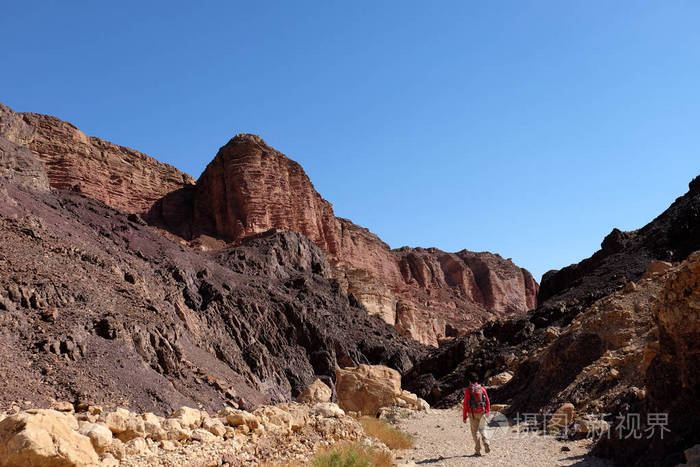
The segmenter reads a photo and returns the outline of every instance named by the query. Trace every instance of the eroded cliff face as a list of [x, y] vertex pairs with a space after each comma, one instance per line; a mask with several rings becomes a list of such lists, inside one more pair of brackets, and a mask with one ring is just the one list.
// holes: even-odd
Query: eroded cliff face
[[209, 236], [233, 242], [272, 228], [293, 230], [304, 234], [324, 250], [346, 292], [351, 294], [373, 314], [396, 326], [402, 333], [430, 345], [437, 345], [441, 339], [460, 335], [496, 317], [524, 312], [535, 307], [538, 285], [529, 273], [497, 255], [464, 251], [452, 254], [435, 249], [407, 248], [392, 250], [374, 234], [346, 219], [335, 217], [332, 205], [318, 194], [301, 166], [253, 135], [238, 135], [222, 148], [201, 176], [195, 190], [181, 190], [156, 203], [149, 217], [155, 223], [187, 239]]
[[195, 183], [194, 179], [171, 166], [160, 162], [140, 152], [93, 137], [89, 137], [72, 125], [54, 117], [32, 113], [16, 113], [0, 103], [0, 135], [13, 143], [30, 150], [45, 167], [51, 187], [79, 192], [126, 213], [142, 213], [148, 211], [154, 202], [171, 192]]
[[447, 253], [436, 249], [404, 248], [393, 250], [374, 234], [346, 219], [336, 217], [331, 204], [321, 197], [300, 165], [269, 146], [256, 135], [238, 135], [222, 147], [196, 183], [191, 177], [142, 153], [86, 135], [69, 123], [45, 115], [15, 112], [0, 105], [0, 136], [12, 144], [32, 152], [45, 168], [52, 188], [79, 192], [123, 212], [142, 214], [151, 223], [201, 249], [218, 249], [273, 228], [298, 232], [309, 238], [326, 253], [335, 277], [340, 281], [345, 292], [351, 294], [372, 314], [395, 326], [402, 333], [430, 345], [436, 345], [443, 339], [461, 335], [497, 317], [525, 312], [536, 306], [538, 285], [527, 271], [494, 254], [469, 252]]

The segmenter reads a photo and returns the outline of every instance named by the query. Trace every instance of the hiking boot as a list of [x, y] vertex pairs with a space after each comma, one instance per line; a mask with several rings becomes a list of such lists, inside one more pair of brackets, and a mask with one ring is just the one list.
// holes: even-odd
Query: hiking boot
[[485, 452], [486, 454], [490, 453], [490, 449], [489, 445], [485, 445], [484, 448], [485, 446]]
[[474, 456], [479, 457], [481, 456], [481, 453], [478, 451], [477, 450], [474, 454]]

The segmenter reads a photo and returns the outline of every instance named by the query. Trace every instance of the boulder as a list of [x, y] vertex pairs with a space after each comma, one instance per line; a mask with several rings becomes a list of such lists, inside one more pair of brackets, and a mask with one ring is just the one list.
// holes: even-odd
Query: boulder
[[149, 438], [156, 438], [162, 435], [163, 429], [162, 430], [161, 418], [152, 413], [148, 412], [141, 415], [144, 422], [144, 430], [146, 434]]
[[145, 435], [145, 428], [143, 419], [139, 416], [123, 408], [118, 408], [113, 412], [106, 414], [103, 419], [106, 426], [111, 430], [113, 434], [117, 436], [124, 442], [136, 437], [141, 437]]
[[558, 408], [552, 416], [547, 425], [549, 430], [557, 430], [562, 428], [566, 426], [573, 420], [575, 407], [570, 403], [564, 403]]
[[97, 464], [99, 460], [98, 456], [89, 438], [74, 431], [73, 424], [70, 419], [60, 412], [49, 410], [31, 410], [4, 418], [0, 424], [0, 466], [43, 466], [52, 467], [75, 466], [88, 466]]
[[292, 428], [292, 418], [289, 413], [275, 406], [263, 406], [252, 413], [255, 416], [270, 429], [270, 425], [284, 432], [290, 432]]
[[112, 433], [108, 427], [102, 424], [93, 423], [89, 423], [82, 426], [79, 431], [82, 435], [88, 437], [97, 453], [101, 454], [107, 451], [112, 442]]
[[380, 408], [393, 405], [396, 398], [401, 395], [401, 376], [396, 370], [380, 365], [373, 366], [367, 365], [361, 365], [357, 368], [336, 369], [336, 389], [340, 407], [344, 410], [372, 416], [376, 415]]
[[514, 374], [508, 371], [504, 371], [488, 378], [486, 382], [488, 386], [501, 386], [505, 384], [511, 380]]
[[330, 402], [332, 395], [332, 390], [324, 383], [319, 379], [317, 379], [303, 391], [297, 399], [300, 402], [312, 403], [321, 402]]
[[223, 437], [226, 432], [226, 428], [222, 421], [218, 418], [206, 418], [202, 424], [202, 428], [208, 431], [214, 435]]
[[204, 443], [211, 443], [220, 439], [218, 437], [207, 430], [202, 428], [198, 428], [193, 431], [190, 438], [191, 440], [198, 441]]
[[685, 450], [684, 453], [686, 458], [687, 466], [690, 467], [696, 467], [700, 466], [700, 444], [696, 444], [691, 448]]
[[325, 418], [339, 418], [345, 416], [345, 412], [335, 403], [325, 402], [327, 403], [318, 403], [314, 405], [311, 411], [313, 415]]
[[256, 416], [250, 413], [243, 410], [227, 408], [219, 412], [219, 416], [225, 417], [227, 423], [232, 426], [237, 427], [235, 426], [245, 425], [252, 430], [258, 428], [259, 422]]
[[406, 405], [410, 407], [410, 408], [419, 409], [419, 398], [414, 394], [408, 391], [404, 390], [400, 393], [402, 394], [398, 396], [398, 399], [404, 401]]
[[61, 412], [68, 413], [74, 413], [75, 409], [73, 404], [67, 401], [58, 401], [60, 402], [56, 402], [51, 405], [51, 409]]
[[291, 426], [293, 433], [298, 431], [308, 424], [310, 416], [310, 407], [304, 404], [287, 403], [276, 406], [279, 408], [287, 412], [291, 417]]
[[170, 415], [169, 418], [178, 420], [182, 427], [188, 429], [192, 429], [200, 427], [204, 417], [201, 411], [193, 408], [187, 407], [181, 407]]
[[669, 270], [674, 266], [670, 263], [665, 261], [652, 260], [648, 265], [644, 274], [642, 278], [649, 278], [657, 274], [663, 274]]
[[162, 434], [159, 438], [161, 439], [174, 440], [178, 441], [188, 439], [191, 433], [190, 431], [183, 428], [178, 420], [169, 418], [162, 421]]
[[573, 426], [573, 431], [575, 436], [582, 437], [598, 438], [610, 433], [610, 424], [602, 419], [589, 416], [584, 416], [575, 420]]
[[142, 437], [137, 437], [132, 439], [125, 443], [125, 449], [126, 455], [130, 456], [139, 455], [145, 453], [149, 451], [147, 441]]

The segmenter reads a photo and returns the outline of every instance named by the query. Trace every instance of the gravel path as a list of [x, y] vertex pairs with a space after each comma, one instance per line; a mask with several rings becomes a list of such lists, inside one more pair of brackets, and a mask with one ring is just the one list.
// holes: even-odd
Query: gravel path
[[482, 457], [474, 457], [474, 444], [469, 431], [469, 425], [462, 424], [460, 409], [437, 410], [433, 409], [428, 412], [416, 412], [408, 418], [399, 422], [401, 429], [414, 435], [415, 448], [404, 452], [400, 461], [410, 465], [449, 466], [466, 466], [470, 465], [491, 466], [567, 466], [571, 465], [582, 466], [606, 467], [612, 464], [604, 460], [589, 455], [590, 440], [561, 442], [553, 437], [530, 433], [529, 434], [513, 432], [513, 427], [496, 427], [489, 428], [491, 451], [486, 455], [482, 446]]

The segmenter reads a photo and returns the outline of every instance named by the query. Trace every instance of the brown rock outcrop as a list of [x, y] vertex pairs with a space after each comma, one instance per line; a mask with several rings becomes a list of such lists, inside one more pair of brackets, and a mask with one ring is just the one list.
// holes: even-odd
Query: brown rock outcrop
[[28, 148], [44, 164], [52, 188], [77, 191], [126, 213], [143, 213], [149, 210], [155, 201], [169, 193], [195, 183], [195, 179], [170, 166], [137, 151], [86, 135], [71, 124], [54, 117], [32, 113], [16, 113], [0, 103], [0, 136], [22, 147]]

